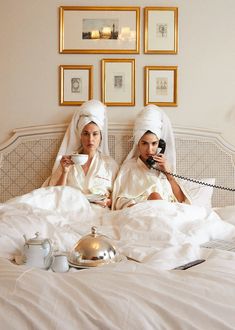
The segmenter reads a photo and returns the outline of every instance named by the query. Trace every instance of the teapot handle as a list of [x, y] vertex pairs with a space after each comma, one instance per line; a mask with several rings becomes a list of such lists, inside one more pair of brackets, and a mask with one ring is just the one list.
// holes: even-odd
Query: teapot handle
[[44, 262], [46, 267], [49, 268], [52, 262], [52, 256], [53, 252], [51, 240], [49, 239], [45, 239], [43, 243], [48, 243], [49, 245], [49, 252], [44, 258]]

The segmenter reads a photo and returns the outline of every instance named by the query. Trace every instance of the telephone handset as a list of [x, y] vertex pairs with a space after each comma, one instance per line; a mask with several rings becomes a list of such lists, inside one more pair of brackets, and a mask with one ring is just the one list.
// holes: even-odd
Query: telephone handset
[[[198, 184], [207, 186], [224, 190], [231, 191], [235, 192], [235, 189], [227, 187], [219, 186], [220, 185], [215, 185], [204, 182], [194, 179], [190, 178], [175, 174], [176, 173], [167, 172], [159, 169], [154, 165], [156, 165], [156, 161], [150, 155], [146, 161], [146, 162], [149, 167], [159, 171], [165, 174], [168, 174], [174, 177], [180, 178], [180, 179], [196, 183]], [[159, 140], [158, 148], [161, 149], [159, 153], [162, 154], [164, 154], [166, 147], [166, 142], [162, 139]]]
[[[164, 154], [166, 147], [166, 142], [162, 139], [160, 139], [158, 145], [158, 149], [161, 149], [159, 153], [162, 154]], [[146, 161], [146, 163], [147, 163], [149, 167], [153, 167], [153, 165], [157, 162], [153, 159], [154, 158], [150, 156]]]
[[159, 153], [164, 154], [166, 147], [166, 142], [162, 139], [159, 140], [158, 148], [162, 149], [161, 150]]

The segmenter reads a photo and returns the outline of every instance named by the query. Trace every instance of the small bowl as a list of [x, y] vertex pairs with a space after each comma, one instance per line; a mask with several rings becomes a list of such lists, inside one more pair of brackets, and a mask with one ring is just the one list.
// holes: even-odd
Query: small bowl
[[88, 158], [88, 155], [86, 154], [72, 154], [71, 157], [72, 161], [76, 164], [83, 165], [87, 162]]

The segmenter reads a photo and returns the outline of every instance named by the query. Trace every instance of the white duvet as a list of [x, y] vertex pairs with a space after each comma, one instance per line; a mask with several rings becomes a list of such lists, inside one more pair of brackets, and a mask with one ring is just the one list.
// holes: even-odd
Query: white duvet
[[114, 241], [120, 253], [141, 262], [148, 263], [159, 269], [171, 269], [185, 262], [197, 259], [200, 253], [199, 244], [215, 238], [230, 238], [235, 237], [235, 229], [233, 225], [222, 220], [217, 213], [212, 210], [202, 207], [176, 203], [170, 203], [162, 200], [140, 203], [130, 208], [118, 211], [105, 211], [99, 206], [93, 207], [77, 189], [69, 187], [49, 187], [37, 189], [28, 194], [15, 198], [0, 206], [0, 256], [13, 259], [15, 255], [20, 255], [24, 244], [23, 234], [30, 239], [38, 231], [42, 237], [50, 238], [59, 251], [69, 251], [78, 240], [84, 235], [90, 233], [91, 226], [96, 225], [99, 232], [108, 236]]
[[[226, 208], [224, 213], [222, 208], [215, 211], [200, 207], [162, 201], [149, 201], [121, 211], [105, 211], [99, 207], [92, 208], [89, 203], [75, 188], [65, 187], [49, 187], [36, 190], [29, 194], [11, 200], [0, 206], [0, 310], [1, 328], [6, 329], [195, 329], [233, 329], [235, 322], [235, 253], [209, 250], [200, 248], [200, 244], [214, 238], [230, 239], [235, 237], [235, 207]], [[61, 274], [13, 264], [10, 260], [21, 253], [24, 242], [23, 233], [30, 239], [36, 232], [40, 232], [41, 236], [51, 238], [57, 248], [62, 251], [69, 251], [79, 238], [88, 233], [93, 225], [97, 226], [99, 232], [112, 238], [120, 252], [135, 261], [125, 260], [118, 263], [86, 270], [76, 270], [72, 268], [68, 273]], [[185, 271], [171, 270], [175, 267], [202, 257], [208, 261]]]

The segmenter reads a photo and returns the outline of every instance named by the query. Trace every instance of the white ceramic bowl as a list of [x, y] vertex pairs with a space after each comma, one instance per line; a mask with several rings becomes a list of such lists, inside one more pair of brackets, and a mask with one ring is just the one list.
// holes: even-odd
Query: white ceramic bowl
[[86, 154], [72, 154], [71, 158], [74, 163], [77, 164], [83, 165], [87, 162], [88, 158], [88, 155]]

